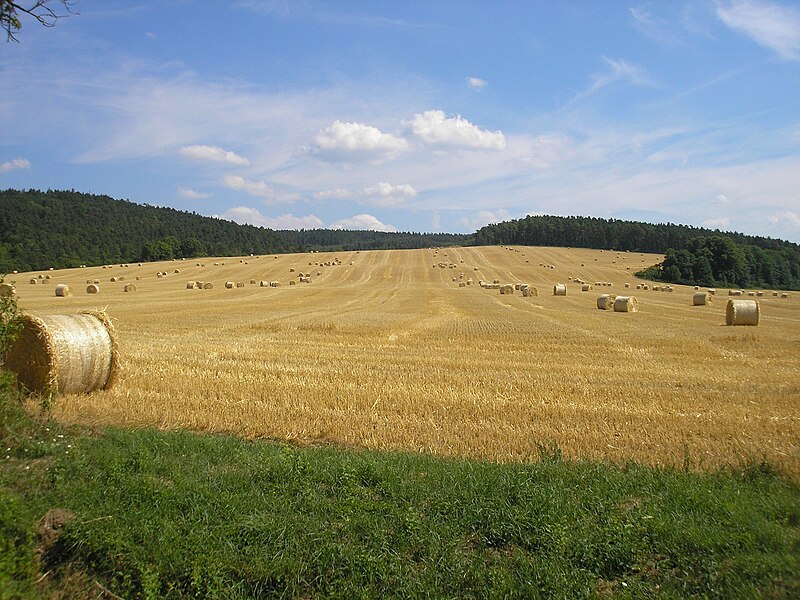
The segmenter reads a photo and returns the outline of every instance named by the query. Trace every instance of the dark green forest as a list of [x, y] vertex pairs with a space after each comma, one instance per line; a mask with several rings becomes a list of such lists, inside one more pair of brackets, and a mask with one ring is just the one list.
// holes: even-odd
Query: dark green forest
[[8, 190], [0, 191], [0, 272], [72, 267], [205, 256], [230, 256], [270, 254], [316, 250], [348, 250], [414, 248], [467, 242], [469, 237], [461, 235], [319, 230], [309, 231], [276, 231], [168, 208], [149, 206], [103, 196], [70, 191]]
[[181, 211], [73, 191], [0, 190], [0, 273], [29, 270], [211, 256], [231, 256], [273, 254], [291, 252], [421, 248], [434, 246], [510, 244], [536, 246], [577, 247], [666, 254], [664, 263], [648, 269], [642, 276], [660, 281], [697, 285], [800, 289], [800, 246], [786, 241], [672, 224], [656, 224], [587, 217], [532, 216], [485, 226], [472, 235], [437, 233], [385, 232], [319, 229], [294, 231], [277, 231]]
[[709, 286], [755, 288], [800, 289], [800, 245], [781, 240], [672, 224], [656, 224], [586, 217], [529, 216], [524, 218], [485, 226], [475, 233], [475, 243], [479, 245], [509, 244], [537, 246], [576, 247], [665, 254], [665, 262], [638, 274], [645, 278], [672, 283]]

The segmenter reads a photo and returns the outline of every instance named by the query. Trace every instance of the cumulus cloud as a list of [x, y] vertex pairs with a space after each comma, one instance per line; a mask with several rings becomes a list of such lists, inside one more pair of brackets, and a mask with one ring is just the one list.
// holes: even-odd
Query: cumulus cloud
[[388, 206], [401, 204], [407, 198], [417, 196], [417, 190], [409, 184], [403, 184], [395, 185], [385, 182], [380, 182], [375, 185], [363, 189], [360, 194], [364, 198], [371, 200], [371, 203], [380, 206]]
[[348, 219], [343, 219], [336, 221], [330, 225], [331, 229], [366, 230], [389, 232], [396, 232], [397, 228], [391, 225], [385, 224], [372, 215], [366, 214], [360, 214]]
[[310, 215], [299, 217], [289, 214], [284, 214], [277, 217], [271, 217], [263, 215], [260, 211], [254, 208], [243, 206], [239, 206], [228, 209], [221, 217], [242, 224], [247, 224], [274, 229], [311, 229], [322, 228], [324, 225], [322, 221], [314, 215]]
[[203, 199], [212, 197], [210, 193], [201, 192], [194, 190], [190, 188], [182, 187], [178, 187], [178, 195], [180, 198], [191, 199]]
[[430, 110], [415, 115], [411, 121], [406, 123], [410, 128], [413, 134], [427, 144], [437, 145], [487, 149], [505, 149], [507, 144], [504, 134], [499, 130], [494, 132], [482, 129], [460, 116], [447, 117], [442, 110]]
[[182, 146], [178, 151], [181, 155], [198, 160], [206, 160], [216, 162], [223, 162], [240, 166], [246, 166], [250, 165], [250, 161], [246, 158], [242, 157], [231, 151], [227, 151], [220, 147], [203, 145]]
[[277, 190], [263, 181], [254, 181], [248, 180], [240, 176], [226, 176], [223, 181], [226, 186], [233, 190], [242, 191], [250, 195], [262, 198], [269, 202], [276, 203], [284, 203], [293, 202], [301, 198], [299, 194], [292, 194]]
[[740, 32], [749, 37], [758, 44], [773, 51], [786, 60], [800, 60], [800, 10], [772, 2], [756, 0], [735, 0], [731, 2], [719, 2], [717, 6], [717, 16], [729, 27]]
[[719, 217], [721, 218], [710, 219], [703, 221], [702, 224], [705, 227], [715, 229], [727, 229], [730, 225], [730, 219], [727, 217]]
[[381, 131], [377, 128], [365, 124], [354, 122], [344, 122], [336, 120], [333, 124], [318, 132], [314, 139], [319, 152], [337, 157], [364, 155], [390, 158], [407, 149], [408, 143], [405, 139]]
[[471, 217], [463, 217], [460, 222], [466, 229], [473, 230], [477, 230], [484, 226], [492, 223], [496, 223], [508, 220], [512, 218], [508, 211], [502, 208], [495, 211], [491, 211], [485, 210], [479, 211]]
[[791, 211], [786, 211], [771, 216], [767, 219], [770, 225], [787, 225], [796, 228], [800, 228], [800, 215]]
[[319, 200], [338, 199], [343, 199], [352, 197], [352, 192], [346, 189], [340, 188], [335, 188], [337, 189], [325, 190], [314, 193], [314, 197]]
[[31, 163], [27, 159], [21, 158], [17, 158], [10, 161], [0, 163], [0, 172], [4, 173], [12, 170], [19, 169], [27, 169], [31, 167]]
[[475, 77], [466, 77], [466, 81], [469, 87], [476, 89], [480, 89], [487, 86], [488, 82], [482, 79]]
[[730, 202], [729, 198], [725, 195], [724, 194], [720, 194], [715, 197], [714, 202], [717, 204], [727, 204]]

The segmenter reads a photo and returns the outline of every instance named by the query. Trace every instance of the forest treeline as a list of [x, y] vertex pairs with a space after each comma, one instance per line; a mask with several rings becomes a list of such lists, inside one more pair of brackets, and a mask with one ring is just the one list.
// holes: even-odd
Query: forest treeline
[[51, 268], [59, 268], [211, 256], [231, 256], [272, 254], [316, 250], [347, 250], [413, 248], [468, 242], [468, 236], [449, 234], [387, 233], [382, 232], [317, 230], [307, 231], [276, 231], [168, 208], [144, 205], [105, 196], [69, 191], [8, 190], [0, 190], [0, 273]]
[[800, 289], [800, 246], [791, 242], [775, 239], [673, 224], [656, 224], [587, 217], [528, 216], [524, 218], [485, 226], [475, 233], [475, 243], [479, 245], [493, 245], [498, 244], [540, 246], [576, 247], [665, 254], [665, 261], [642, 272], [641, 276], [659, 281], [691, 285], [755, 288]]
[[319, 229], [294, 231], [277, 231], [176, 210], [74, 191], [8, 190], [0, 190], [0, 273], [44, 269], [209, 256], [231, 256], [273, 254], [289, 252], [400, 249], [460, 245], [513, 245], [577, 247], [666, 254], [665, 262], [647, 270], [646, 277], [673, 283], [704, 285], [800, 289], [800, 246], [786, 241], [672, 224], [656, 224], [587, 217], [532, 216], [485, 226], [472, 235], [436, 233], [387, 232]]

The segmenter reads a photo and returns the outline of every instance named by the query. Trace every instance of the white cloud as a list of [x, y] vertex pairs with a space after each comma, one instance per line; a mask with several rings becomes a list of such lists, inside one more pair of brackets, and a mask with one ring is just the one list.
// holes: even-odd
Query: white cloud
[[0, 164], [0, 172], [4, 173], [12, 170], [19, 169], [27, 169], [31, 167], [31, 164], [29, 160], [22, 158], [17, 158], [10, 161], [7, 161]]
[[401, 204], [407, 198], [417, 196], [417, 190], [409, 184], [403, 184], [395, 185], [385, 182], [380, 182], [375, 185], [363, 189], [359, 194], [363, 197], [371, 200], [370, 203], [378, 206], [389, 206]]
[[226, 186], [234, 190], [243, 191], [250, 195], [260, 197], [271, 203], [287, 203], [294, 202], [302, 197], [298, 194], [292, 194], [277, 190], [263, 181], [253, 181], [245, 179], [240, 176], [226, 176], [223, 181]]
[[206, 160], [216, 162], [223, 162], [235, 165], [244, 166], [250, 165], [250, 161], [246, 158], [242, 157], [231, 151], [227, 151], [219, 147], [203, 145], [182, 146], [178, 151], [179, 153], [190, 158], [200, 160]]
[[381, 132], [378, 128], [355, 122], [344, 122], [336, 120], [333, 124], [318, 132], [314, 139], [320, 152], [324, 154], [329, 154], [335, 157], [351, 156], [359, 154], [385, 157], [390, 159], [408, 148], [408, 142], [404, 139], [391, 134]]
[[718, 194], [713, 201], [717, 204], [727, 204], [731, 201], [729, 199], [726, 195], [722, 194]]
[[606, 72], [592, 75], [592, 83], [584, 95], [590, 95], [610, 85], [619, 81], [628, 81], [637, 84], [645, 83], [644, 68], [629, 63], [623, 59], [613, 59], [603, 56], [603, 60], [610, 69]]
[[467, 77], [466, 80], [467, 84], [472, 88], [476, 89], [480, 89], [486, 87], [489, 83], [487, 81], [479, 78], [473, 77]]
[[493, 223], [497, 223], [508, 220], [512, 218], [510, 214], [507, 210], [501, 208], [495, 211], [481, 210], [471, 217], [465, 217], [461, 219], [461, 223], [467, 230], [477, 230], [486, 225]]
[[442, 110], [430, 110], [415, 115], [412, 121], [405, 123], [410, 126], [412, 133], [427, 144], [451, 146], [458, 146], [470, 148], [505, 149], [507, 144], [504, 134], [499, 130], [493, 132], [481, 129], [459, 115], [448, 118]]
[[182, 187], [178, 187], [178, 195], [180, 198], [191, 199], [201, 199], [210, 198], [213, 194], [202, 192], [197, 191], [190, 188]]
[[570, 156], [574, 151], [572, 139], [565, 135], [560, 133], [553, 133], [538, 136], [531, 141], [531, 155], [522, 159], [523, 162], [537, 168], [547, 168], [561, 162]]
[[715, 229], [720, 229], [722, 230], [728, 228], [730, 225], [730, 219], [727, 217], [719, 217], [721, 218], [710, 219], [703, 221], [702, 224], [705, 227]]
[[269, 217], [262, 214], [261, 212], [254, 208], [242, 206], [237, 206], [226, 211], [221, 217], [242, 224], [249, 224], [274, 229], [312, 229], [321, 228], [325, 225], [319, 218], [314, 215], [309, 215], [301, 217], [297, 217], [291, 214], [284, 214], [277, 217]]
[[771, 2], [756, 0], [734, 0], [730, 2], [717, 2], [717, 15], [727, 26], [744, 34], [760, 45], [773, 51], [783, 58], [789, 60], [800, 60], [800, 11], [795, 8]]
[[319, 200], [336, 199], [343, 199], [352, 197], [352, 192], [346, 189], [342, 188], [338, 188], [334, 189], [316, 192], [314, 195], [315, 198]]
[[800, 214], [790, 211], [786, 211], [778, 214], [772, 215], [768, 218], [769, 225], [781, 225], [785, 226], [787, 225], [791, 227], [800, 229]]
[[372, 215], [366, 214], [360, 214], [348, 219], [343, 219], [336, 221], [330, 225], [331, 229], [366, 230], [389, 232], [396, 232], [397, 228], [391, 225], [385, 224]]

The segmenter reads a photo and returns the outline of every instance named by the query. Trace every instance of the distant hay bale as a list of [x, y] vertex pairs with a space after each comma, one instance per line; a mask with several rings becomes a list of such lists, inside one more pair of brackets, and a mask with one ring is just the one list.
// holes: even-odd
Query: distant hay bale
[[117, 282], [118, 278], [116, 277], [111, 277], [110, 279], [110, 283], [111, 281], [112, 283]]
[[553, 295], [556, 296], [566, 296], [567, 294], [567, 286], [564, 284], [556, 284], [553, 288]]
[[581, 288], [582, 293], [583, 292], [587, 292], [592, 290], [592, 285], [588, 284], [583, 284]]
[[113, 325], [103, 312], [87, 312], [74, 315], [53, 315], [38, 317], [23, 314], [21, 331], [5, 357], [5, 364], [29, 390], [37, 392], [50, 391], [61, 393], [87, 392], [112, 387], [118, 370], [118, 355]]
[[235, 286], [237, 287], [235, 288], [241, 288], [245, 287], [245, 284], [242, 282], [236, 282]]
[[699, 306], [708, 305], [712, 304], [713, 300], [713, 296], [704, 291], [700, 291], [693, 294], [693, 306]]
[[65, 297], [71, 295], [71, 291], [68, 285], [64, 284], [58, 284], [55, 289], [55, 295], [59, 297]]
[[536, 287], [525, 284], [521, 289], [522, 295], [524, 297], [538, 297], [538, 290]]
[[478, 271], [479, 269], [478, 267], [474, 267], [473, 270], [474, 271]]
[[235, 282], [231, 281], [227, 281], [225, 284], [225, 288], [227, 289], [231, 289], [235, 288]]
[[729, 296], [742, 296], [743, 292], [742, 290], [729, 290], [728, 293]]
[[459, 288], [463, 288], [466, 287], [466, 283], [463, 281], [459, 281], [458, 286]]
[[782, 293], [781, 294], [781, 298], [784, 299], [788, 299], [790, 297], [789, 293], [784, 292]]
[[514, 295], [514, 285], [512, 284], [505, 284], [500, 287], [500, 293], [504, 295]]
[[778, 297], [778, 292], [774, 291], [772, 293], [773, 298], [774, 297]]
[[642, 285], [641, 284], [637, 284], [636, 287], [637, 291], [638, 290], [642, 289]]
[[179, 269], [175, 269], [174, 272], [174, 274], [180, 274], [180, 270]]
[[49, 279], [47, 280], [51, 279], [51, 277], [48, 273], [46, 276], [45, 274], [45, 279]]
[[254, 279], [252, 279], [249, 281], [250, 285], [254, 285], [256, 284], [256, 280]]
[[614, 302], [613, 306], [614, 312], [638, 312], [638, 301], [635, 297], [631, 296], [617, 296]]
[[596, 304], [598, 309], [603, 310], [613, 310], [616, 296], [608, 294], [601, 294], [597, 299]]
[[696, 291], [699, 290], [699, 286], [694, 286], [694, 290]]
[[653, 285], [652, 288], [653, 291], [659, 291], [661, 290], [661, 286], [657, 285]]
[[755, 297], [756, 293], [754, 291], [750, 291], [749, 293], [748, 291], [748, 296], [753, 297]]
[[162, 278], [163, 276], [161, 272], [158, 272], [157, 274], [157, 278]]
[[322, 274], [322, 272], [321, 271], [317, 271], [317, 276], [321, 276]]
[[202, 289], [207, 290], [209, 289], [213, 289], [213, 283], [209, 282], [205, 282], [202, 286]]
[[269, 282], [263, 280], [259, 282], [259, 286], [262, 287], [269, 287]]
[[756, 291], [756, 296], [759, 297], [764, 297], [764, 292], [762, 291], [758, 291], [757, 293]]
[[707, 290], [709, 294], [714, 295], [716, 295], [717, 291], [715, 288], [710, 288]]
[[99, 292], [99, 286], [95, 284], [89, 284], [86, 289], [86, 293], [89, 294], [98, 294]]
[[295, 269], [294, 268], [290, 268], [289, 271], [290, 272], [295, 272]]
[[760, 309], [758, 301], [752, 300], [734, 300], [732, 299], [728, 301], [726, 309], [726, 324], [729, 326], [757, 326], [759, 323]]
[[38, 280], [35, 278], [31, 278], [29, 282], [29, 284], [36, 285]]
[[16, 289], [12, 284], [8, 283], [2, 283], [0, 286], [0, 297], [13, 297], [16, 293]]
[[135, 284], [131, 283], [127, 283], [129, 284], [125, 284], [123, 288], [123, 292], [135, 292], [137, 288]]
[[499, 279], [494, 279], [492, 283], [495, 284], [499, 284], [501, 283]]
[[630, 288], [630, 283], [625, 283], [624, 286], [626, 288]]
[[642, 289], [646, 291], [649, 290], [649, 285], [647, 284], [643, 284], [642, 287]]
[[289, 283], [290, 286], [292, 286], [296, 285], [297, 282], [294, 280], [290, 280]]
[[186, 285], [186, 289], [198, 289], [199, 287], [198, 282], [196, 281], [188, 281]]
[[280, 287], [281, 285], [282, 284], [278, 281], [271, 281], [270, 283], [270, 287]]

